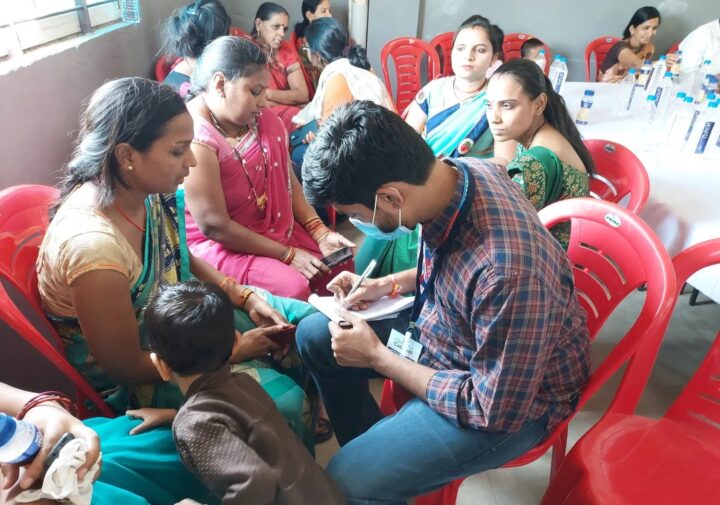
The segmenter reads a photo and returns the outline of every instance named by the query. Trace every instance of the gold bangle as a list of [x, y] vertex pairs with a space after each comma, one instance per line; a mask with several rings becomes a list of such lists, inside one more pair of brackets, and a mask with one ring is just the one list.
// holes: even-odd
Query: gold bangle
[[289, 247], [288, 250], [282, 260], [283, 264], [290, 265], [295, 257], [296, 251], [294, 247]]
[[250, 296], [254, 294], [254, 291], [248, 288], [245, 288], [241, 294], [239, 298], [239, 303], [236, 304], [238, 308], [243, 309], [244, 309], [245, 306]]
[[319, 216], [315, 216], [308, 219], [303, 223], [302, 224], [303, 228], [307, 229], [308, 226], [312, 223], [316, 221], [318, 221], [322, 222], [321, 218]]

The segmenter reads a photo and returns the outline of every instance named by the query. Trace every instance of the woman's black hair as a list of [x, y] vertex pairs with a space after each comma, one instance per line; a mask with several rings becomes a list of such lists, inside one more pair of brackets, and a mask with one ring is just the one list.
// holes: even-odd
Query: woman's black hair
[[81, 117], [81, 128], [75, 143], [72, 156], [66, 167], [65, 173], [59, 185], [61, 192], [60, 202], [78, 185], [88, 181], [95, 181], [98, 186], [100, 206], [107, 206], [112, 203], [117, 185], [130, 189], [130, 185], [124, 179], [114, 151], [118, 144], [126, 143], [142, 153], [148, 151], [156, 140], [165, 134], [167, 122], [187, 111], [185, 104], [172, 87], [142, 77], [128, 77], [107, 82], [93, 93], [86, 108]]
[[317, 19], [311, 23], [306, 30], [305, 35], [307, 46], [313, 51], [318, 53], [325, 61], [329, 63], [343, 57], [347, 57], [352, 65], [366, 70], [370, 70], [371, 66], [367, 58], [366, 50], [361, 46], [353, 42], [350, 38], [347, 29], [336, 19], [329, 17], [325, 17]]
[[659, 10], [652, 6], [645, 6], [638, 9], [633, 15], [623, 33], [623, 38], [627, 39], [631, 37], [630, 27], [636, 27], [649, 20], [657, 18], [660, 24], [661, 20], [661, 16]]
[[296, 24], [294, 30], [297, 37], [301, 38], [305, 36], [305, 32], [311, 21], [307, 18], [306, 14], [309, 10], [309, 12], [315, 13], [319, 6], [323, 0], [303, 0], [301, 10], [303, 21]]
[[162, 42], [159, 54], [174, 57], [198, 59], [206, 45], [218, 37], [229, 34], [231, 20], [222, 4], [217, 0], [198, 0], [177, 10], [173, 14], [164, 24], [162, 32]]
[[579, 132], [567, 109], [564, 99], [554, 90], [550, 81], [535, 62], [525, 59], [514, 59], [503, 64], [496, 70], [491, 79], [504, 75], [508, 75], [521, 85], [525, 94], [532, 100], [536, 99], [543, 92], [547, 97], [547, 104], [543, 113], [545, 121], [558, 131], [571, 145], [581, 160], [588, 174], [591, 175], [594, 169], [594, 163], [590, 154], [583, 142]]
[[267, 56], [258, 46], [251, 41], [241, 37], [225, 36], [217, 39], [209, 44], [197, 62], [191, 80], [191, 86], [187, 96], [188, 100], [206, 91], [212, 79], [213, 75], [219, 72], [223, 74], [228, 81], [233, 81], [239, 78], [246, 77], [264, 68], [267, 63]]
[[[255, 16], [254, 20], [260, 19], [262, 21], [267, 21], [274, 15], [279, 14], [283, 14], [289, 17], [287, 10], [279, 4], [272, 2], [264, 2], [259, 6]], [[253, 23], [253, 29], [251, 35], [256, 36], [258, 32], [254, 22]]]
[[458, 34], [462, 31], [469, 28], [481, 27], [486, 31], [489, 41], [490, 39], [493, 55], [502, 56], [502, 46], [504, 35], [504, 33], [497, 25], [491, 24], [489, 20], [483, 16], [479, 15], [472, 15], [464, 21], [456, 31], [453, 40], [453, 47]]

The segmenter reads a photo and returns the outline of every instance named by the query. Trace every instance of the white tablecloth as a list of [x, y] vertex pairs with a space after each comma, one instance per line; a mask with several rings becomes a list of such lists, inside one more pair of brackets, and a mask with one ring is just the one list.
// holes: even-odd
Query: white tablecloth
[[[664, 150], [648, 151], [642, 147], [641, 132], [646, 128], [641, 114], [619, 117], [612, 115], [622, 89], [618, 84], [567, 82], [562, 92], [573, 120], [577, 113], [584, 90], [591, 89], [595, 91], [594, 102], [589, 118], [589, 124], [578, 128], [585, 139], [604, 139], [620, 143], [632, 150], [642, 161], [648, 173], [651, 185], [649, 199], [640, 215], [654, 230], [672, 256], [692, 245], [713, 238], [720, 238], [720, 161], [704, 159], [696, 155], [668, 152]], [[690, 279], [690, 284], [720, 304], [720, 266], [714, 266], [701, 271]]]

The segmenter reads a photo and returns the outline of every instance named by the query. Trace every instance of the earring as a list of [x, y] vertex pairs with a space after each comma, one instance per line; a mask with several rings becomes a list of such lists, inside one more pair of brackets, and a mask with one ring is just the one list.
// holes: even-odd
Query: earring
[[135, 168], [131, 165], [128, 165], [127, 170], [129, 171], [133, 171], [134, 169]]

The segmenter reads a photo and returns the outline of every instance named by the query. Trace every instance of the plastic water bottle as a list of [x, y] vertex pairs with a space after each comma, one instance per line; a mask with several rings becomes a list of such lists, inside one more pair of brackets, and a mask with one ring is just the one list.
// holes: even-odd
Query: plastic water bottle
[[656, 99], [658, 110], [663, 113], [672, 100], [672, 90], [673, 86], [672, 73], [668, 71], [658, 85], [654, 92]]
[[691, 113], [686, 127], [681, 131], [678, 148], [679, 150], [684, 151], [695, 129], [699, 119], [704, 110], [703, 104], [693, 103], [692, 97], [686, 97], [686, 101], [689, 106]]
[[585, 90], [584, 95], [581, 101], [581, 107], [577, 115], [575, 120], [576, 124], [583, 125], [587, 125], [589, 121], [590, 110], [591, 110], [593, 104], [595, 91], [591, 90]]
[[676, 52], [677, 60], [672, 64], [671, 69], [672, 77], [675, 82], [679, 79], [679, 75], [681, 71], [682, 65], [682, 55], [683, 53], [681, 49]]
[[708, 107], [701, 117], [701, 120], [695, 129], [695, 131], [688, 144], [690, 151], [698, 155], [704, 155], [711, 137], [718, 121], [718, 101], [713, 101], [708, 104]]
[[709, 137], [707, 144], [705, 148], [704, 157], [707, 158], [720, 159], [720, 100], [715, 102], [719, 105], [716, 109], [716, 120], [715, 125], [713, 131]]
[[649, 93], [649, 94], [653, 94], [665, 74], [666, 70], [666, 55], [661, 55], [658, 60], [653, 64], [651, 72], [645, 87], [645, 91]]
[[617, 114], [620, 115], [626, 115], [630, 113], [633, 107], [635, 96], [640, 93], [638, 90], [642, 89], [640, 85], [636, 83], [635, 77], [637, 72], [635, 68], [630, 68], [627, 74], [620, 84], [622, 87], [622, 92], [620, 102], [618, 103]]
[[545, 71], [546, 59], [545, 51], [544, 49], [540, 49], [539, 53], [534, 60], [536, 64], [540, 67], [544, 74]]
[[553, 86], [553, 89], [558, 93], [560, 93], [568, 75], [568, 70], [565, 57], [558, 55], [550, 66], [548, 77]]
[[704, 102], [706, 98], [715, 93], [718, 87], [718, 80], [716, 76], [708, 74], [704, 81], [703, 88], [699, 94], [696, 101], [700, 103]]
[[659, 128], [659, 117], [656, 95], [647, 95], [644, 107], [644, 112], [645, 126], [644, 130], [637, 130], [640, 135], [640, 140], [643, 150], [652, 150], [660, 143]]
[[42, 442], [42, 435], [36, 426], [26, 421], [18, 420], [11, 416], [0, 413], [0, 463], [15, 464], [25, 464], [30, 462], [40, 450]]
[[637, 80], [637, 84], [645, 90], [649, 79], [652, 73], [652, 69], [653, 69], [651, 60], [645, 60], [639, 72]]
[[704, 61], [700, 68], [696, 73], [690, 90], [690, 94], [694, 97], [698, 97], [698, 95], [703, 88], [707, 75], [711, 75], [709, 71], [710, 65], [712, 64], [711, 60], [704, 60]]
[[686, 96], [681, 104], [675, 107], [668, 133], [666, 148], [669, 151], [683, 151], [686, 142], [685, 137], [695, 112], [695, 109], [692, 96]]

